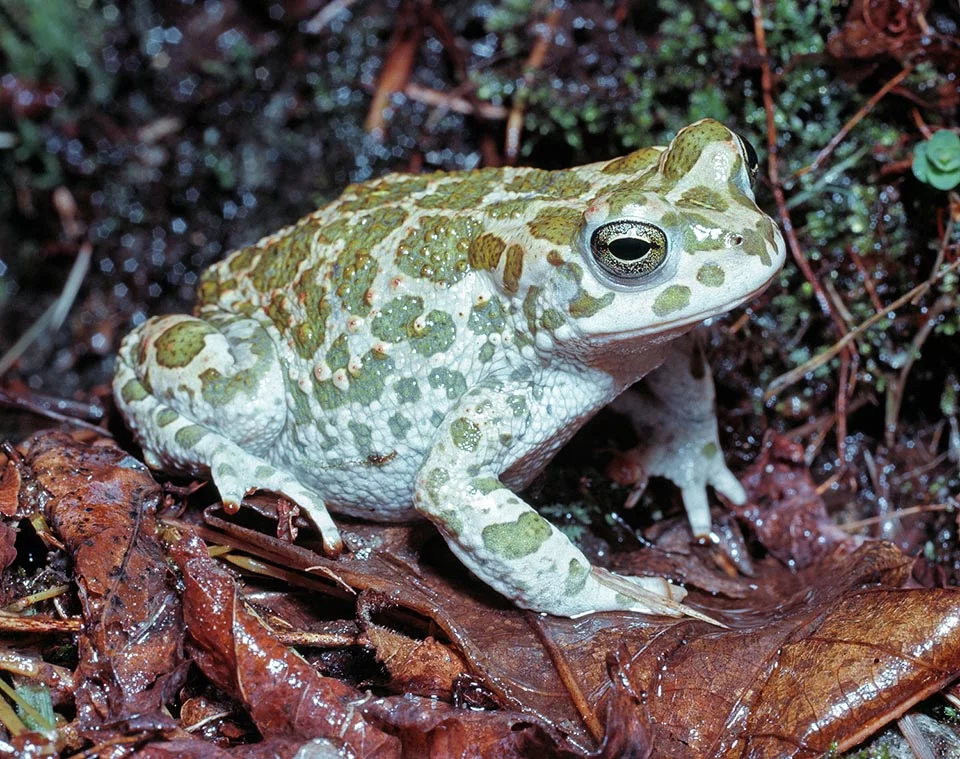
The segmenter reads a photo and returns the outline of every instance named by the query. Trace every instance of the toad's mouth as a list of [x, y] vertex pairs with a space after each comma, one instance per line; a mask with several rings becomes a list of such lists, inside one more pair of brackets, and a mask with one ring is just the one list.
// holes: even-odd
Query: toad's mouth
[[751, 301], [762, 293], [772, 284], [772, 280], [764, 283], [755, 289], [732, 300], [719, 304], [712, 309], [682, 316], [672, 320], [661, 321], [636, 329], [613, 330], [606, 332], [597, 332], [585, 335], [583, 339], [587, 344], [600, 343], [607, 344], [621, 342], [630, 342], [642, 337], [653, 336], [661, 336], [666, 339], [674, 337], [676, 333], [692, 327], [707, 320], [729, 312]]

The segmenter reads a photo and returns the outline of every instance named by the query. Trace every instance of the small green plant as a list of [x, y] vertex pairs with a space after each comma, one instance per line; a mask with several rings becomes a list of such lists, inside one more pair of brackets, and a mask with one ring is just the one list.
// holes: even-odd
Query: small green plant
[[921, 142], [915, 147], [912, 169], [915, 176], [921, 181], [941, 190], [952, 190], [960, 184], [960, 137], [954, 132], [947, 129], [942, 129], [933, 134], [930, 139]]

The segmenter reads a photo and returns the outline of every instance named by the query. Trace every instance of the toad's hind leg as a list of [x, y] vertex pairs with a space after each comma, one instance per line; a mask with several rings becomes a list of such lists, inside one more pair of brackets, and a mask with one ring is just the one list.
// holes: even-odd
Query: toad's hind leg
[[269, 334], [255, 320], [233, 315], [210, 316], [203, 319], [180, 315], [152, 318], [125, 337], [115, 367], [114, 392], [117, 404], [144, 450], [146, 462], [153, 467], [199, 475], [210, 474], [226, 506], [237, 506], [245, 494], [259, 488], [278, 493], [297, 503], [322, 533], [325, 550], [336, 554], [342, 543], [320, 495], [268, 460], [286, 423], [285, 372]]

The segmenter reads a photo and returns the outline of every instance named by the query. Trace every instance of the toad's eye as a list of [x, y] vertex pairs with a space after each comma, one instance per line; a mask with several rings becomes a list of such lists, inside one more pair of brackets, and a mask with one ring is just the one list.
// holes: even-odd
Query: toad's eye
[[754, 147], [748, 140], [738, 133], [734, 132], [737, 137], [741, 147], [749, 174], [752, 185], [755, 181], [759, 170], [759, 163], [758, 156]]
[[644, 222], [625, 220], [621, 220], [605, 224], [597, 228], [591, 236], [590, 244], [593, 257], [603, 270], [617, 281], [626, 284], [631, 284], [644, 278], [659, 268], [666, 260], [667, 240], [663, 231], [657, 227]]

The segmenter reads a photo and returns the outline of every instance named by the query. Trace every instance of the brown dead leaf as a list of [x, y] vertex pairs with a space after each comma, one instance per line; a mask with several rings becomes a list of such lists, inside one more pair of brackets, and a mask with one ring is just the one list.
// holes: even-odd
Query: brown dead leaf
[[[337, 679], [320, 676], [303, 658], [276, 640], [239, 598], [234, 580], [210, 558], [202, 541], [190, 534], [169, 546], [170, 554], [182, 572], [185, 584], [184, 615], [196, 652], [195, 661], [217, 685], [242, 701], [267, 742], [325, 739], [334, 751], [351, 751], [353, 756], [385, 758], [405, 756], [470, 757], [509, 759], [513, 757], [543, 757], [545, 748], [558, 757], [552, 735], [538, 722], [518, 713], [460, 710], [437, 700], [407, 696], [375, 700]], [[186, 756], [196, 755], [179, 743]], [[141, 753], [145, 756], [170, 756], [163, 754]]]
[[142, 727], [148, 723], [147, 715], [153, 715], [157, 729], [174, 725], [161, 706], [183, 674], [182, 629], [179, 598], [156, 536], [155, 510], [161, 493], [144, 466], [107, 440], [90, 441], [89, 433], [73, 435], [49, 431], [36, 434], [19, 448], [33, 480], [44, 494], [30, 493], [31, 498], [44, 505], [47, 521], [73, 557], [86, 629], [79, 637], [80, 662], [76, 675], [78, 686], [76, 698], [81, 727], [97, 731], [96, 741], [106, 738], [102, 727], [137, 715]]
[[17, 513], [18, 505], [18, 496], [21, 485], [21, 479], [17, 463], [12, 459], [7, 459], [0, 478], [0, 516], [12, 517]]
[[837, 527], [829, 517], [809, 470], [804, 464], [802, 447], [788, 438], [771, 433], [766, 436], [760, 453], [740, 479], [748, 494], [747, 502], [742, 506], [731, 505], [730, 510], [749, 524], [760, 543], [773, 555], [785, 563], [791, 563], [800, 568], [808, 566], [831, 553], [837, 545], [852, 547], [856, 540]]
[[452, 699], [456, 683], [469, 672], [467, 664], [454, 647], [441, 643], [429, 636], [423, 640], [415, 639], [373, 621], [374, 614], [381, 608], [395, 606], [389, 600], [372, 592], [360, 594], [357, 605], [357, 616], [364, 634], [357, 641], [367, 644], [376, 651], [378, 661], [384, 664], [392, 677], [388, 687], [397, 692]]
[[4, 570], [16, 560], [17, 554], [15, 546], [17, 535], [17, 528], [5, 522], [0, 522], [0, 571]]
[[[848, 541], [809, 555], [809, 566], [794, 572], [770, 556], [754, 563], [752, 578], [733, 577], [704, 559], [705, 546], [674, 552], [672, 559], [679, 570], [686, 555], [709, 586], [711, 571], [723, 577], [724, 596], [691, 592], [690, 604], [730, 626], [724, 630], [699, 622], [611, 612], [570, 621], [519, 611], [471, 578], [450, 556], [440, 538], [429, 530], [354, 524], [343, 535], [356, 552], [335, 560], [256, 532], [256, 550], [293, 580], [307, 572], [317, 608], [361, 594], [359, 626], [397, 674], [395, 686], [430, 683], [445, 694], [472, 680], [502, 711], [469, 711], [432, 699], [409, 695], [375, 698], [340, 680], [324, 676], [272, 635], [238, 597], [233, 577], [218, 567], [196, 536], [175, 541], [168, 550], [184, 576], [183, 611], [198, 665], [218, 686], [241, 701], [265, 741], [224, 752], [232, 756], [293, 756], [315, 738], [365, 756], [613, 757], [622, 756], [709, 759], [818, 756], [834, 745], [847, 748], [951, 680], [960, 660], [960, 592], [950, 589], [905, 589], [912, 562], [891, 545], [871, 541], [852, 552]], [[127, 733], [100, 731], [123, 741], [174, 725], [148, 709], [134, 722], [130, 704], [157, 705], [165, 676], [175, 681], [180, 670], [178, 604], [151, 525], [159, 493], [140, 466], [109, 445], [97, 445], [58, 433], [38, 436], [23, 448], [30, 476], [50, 494], [45, 508], [52, 527], [74, 555], [90, 631], [82, 638], [77, 710], [88, 726], [128, 719]], [[772, 460], [771, 510], [779, 486], [809, 510], [810, 494], [792, 463]], [[222, 752], [200, 737], [152, 744], [140, 756], [217, 756]], [[204, 533], [227, 544], [242, 545], [250, 530], [210, 515], [210, 522], [230, 534]], [[147, 649], [138, 657], [132, 642], [135, 636]]]
[[321, 676], [295, 652], [278, 642], [239, 598], [234, 580], [209, 557], [205, 546], [197, 536], [189, 535], [168, 545], [169, 553], [181, 571], [185, 586], [183, 598], [185, 621], [189, 630], [195, 661], [209, 678], [223, 690], [242, 701], [264, 738], [326, 738], [360, 756], [400, 757], [398, 741], [367, 723], [352, 702], [362, 700], [362, 694], [338, 680]]
[[658, 754], [665, 757], [815, 757], [837, 745], [841, 751], [849, 748], [956, 677], [960, 660], [960, 593], [956, 590], [905, 590], [898, 587], [908, 577], [909, 563], [892, 545], [873, 542], [848, 555], [836, 554], [803, 574], [794, 595], [718, 617], [735, 629], [696, 635], [678, 625], [634, 652], [629, 675], [638, 690], [660, 695], [648, 701]]
[[[575, 621], [530, 615], [510, 607], [437, 554], [446, 554], [442, 543], [420, 530], [355, 525], [346, 535], [350, 544], [364, 547], [362, 561], [356, 554], [332, 561], [298, 547], [288, 556], [287, 566], [317, 567], [360, 592], [378, 591], [399, 610], [412, 611], [430, 620], [461, 652], [471, 672], [504, 708], [519, 710], [552, 727], [568, 751], [590, 752], [604, 733], [603, 718], [614, 687], [607, 668], [612, 651], [623, 657], [623, 669], [635, 692], [644, 694], [658, 756], [719, 757], [733, 745], [759, 745], [757, 756], [813, 756], [835, 742], [846, 747], [863, 736], [863, 723], [874, 729], [952, 678], [951, 656], [960, 661], [960, 594], [950, 590], [902, 590], [912, 562], [891, 545], [872, 542], [849, 554], [850, 541], [836, 545], [799, 574], [771, 558], [757, 563], [754, 578], [722, 578], [739, 598], [725, 599], [692, 593], [692, 604], [733, 628], [722, 632], [698, 622], [669, 620], [626, 613], [596, 614]], [[261, 548], [283, 554], [284, 547], [271, 539], [269, 549], [260, 535]], [[212, 520], [238, 536], [245, 528]], [[774, 741], [766, 715], [776, 720], [778, 740]], [[849, 680], [848, 673], [859, 673], [871, 687]], [[815, 705], [802, 713], [797, 703]], [[938, 654], [923, 653], [933, 644]], [[876, 641], [888, 641], [878, 652]], [[712, 571], [704, 563], [697, 572]]]
[[930, 35], [931, 31], [925, 17], [930, 4], [929, 0], [854, 0], [850, 3], [844, 23], [829, 36], [827, 49], [836, 58], [871, 58], [887, 55], [902, 59], [906, 57], [921, 45], [921, 38]]

